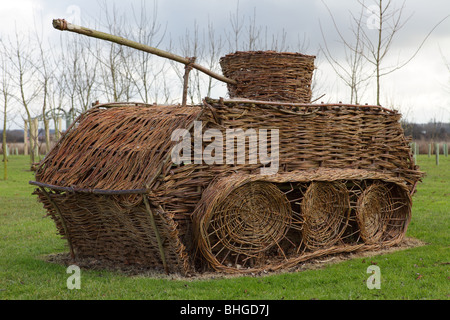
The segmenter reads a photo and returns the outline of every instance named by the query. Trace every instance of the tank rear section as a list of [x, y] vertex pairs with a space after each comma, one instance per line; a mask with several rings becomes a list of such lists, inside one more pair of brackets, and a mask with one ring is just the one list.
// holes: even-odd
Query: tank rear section
[[[401, 243], [411, 218], [412, 195], [422, 175], [414, 164], [410, 152], [409, 144], [400, 125], [398, 113], [378, 107], [346, 105], [303, 105], [299, 104], [259, 102], [232, 100], [208, 100], [212, 110], [210, 121], [212, 129], [216, 120], [217, 127], [250, 129], [256, 126], [278, 131], [278, 141], [273, 140], [268, 143], [269, 152], [278, 152], [277, 170], [268, 175], [261, 173], [261, 165], [247, 162], [221, 171], [220, 175], [205, 188], [192, 216], [196, 246], [202, 254], [202, 260], [215, 269], [227, 272], [257, 272], [263, 270], [273, 270], [294, 266], [303, 261], [328, 254], [366, 250], [372, 250]], [[245, 140], [247, 150], [251, 150], [251, 140]]]
[[[207, 186], [192, 216], [196, 247], [201, 254], [201, 260], [214, 269], [232, 273], [253, 272], [291, 267], [303, 261], [328, 254], [377, 249], [402, 242], [411, 218], [412, 195], [422, 174], [414, 164], [407, 139], [399, 122], [401, 114], [381, 107], [340, 104], [311, 104], [311, 84], [314, 68], [314, 55], [268, 52], [238, 52], [223, 57], [220, 62], [225, 76], [238, 80], [236, 85], [228, 85], [230, 100], [204, 100], [211, 111], [210, 126], [218, 128], [242, 128], [246, 130], [257, 127], [278, 131], [276, 150], [271, 140], [271, 152], [278, 152], [277, 170], [268, 175], [261, 174], [261, 166], [248, 164], [235, 166], [233, 174], [225, 174]], [[244, 145], [250, 149], [250, 140]]]

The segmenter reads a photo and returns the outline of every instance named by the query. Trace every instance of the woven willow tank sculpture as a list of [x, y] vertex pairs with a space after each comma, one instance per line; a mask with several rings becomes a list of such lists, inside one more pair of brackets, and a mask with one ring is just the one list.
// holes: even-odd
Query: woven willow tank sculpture
[[[407, 140], [399, 123], [400, 113], [377, 106], [310, 103], [314, 57], [299, 53], [259, 52], [238, 52], [223, 57], [220, 62], [228, 84], [230, 99], [205, 99], [201, 105], [151, 105], [131, 103], [114, 103], [97, 105], [79, 117], [40, 164], [36, 172], [36, 194], [55, 223], [58, 231], [67, 242], [73, 259], [91, 258], [119, 265], [131, 265], [185, 275], [210, 270], [232, 273], [256, 272], [291, 268], [306, 260], [325, 255], [377, 249], [398, 244], [403, 238], [411, 218], [412, 195], [422, 175], [414, 164]], [[276, 172], [267, 172], [267, 162], [249, 161], [256, 156], [250, 153], [251, 139], [245, 139], [245, 156], [239, 160], [237, 154], [233, 154], [233, 163], [196, 161], [212, 144], [204, 136], [209, 132], [221, 132], [238, 128], [244, 131], [251, 129], [277, 132], [277, 146], [274, 136], [270, 136], [268, 154], [278, 153]], [[173, 160], [174, 149], [180, 142], [172, 137], [173, 132], [181, 129], [191, 137], [191, 161], [178, 162]], [[204, 137], [199, 144], [196, 136]]]

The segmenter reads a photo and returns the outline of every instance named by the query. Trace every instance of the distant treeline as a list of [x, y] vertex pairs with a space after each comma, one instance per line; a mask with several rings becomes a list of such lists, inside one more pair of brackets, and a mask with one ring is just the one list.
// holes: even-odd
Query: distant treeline
[[450, 123], [435, 122], [431, 122], [423, 124], [411, 123], [403, 122], [402, 125], [406, 136], [410, 136], [414, 140], [439, 141], [450, 141]]
[[[7, 143], [23, 143], [24, 141], [24, 131], [20, 129], [15, 129], [17, 130], [7, 130], [6, 133]], [[40, 129], [39, 132], [39, 141], [41, 142], [45, 141], [44, 129]], [[54, 130], [50, 129], [50, 135], [54, 135]], [[0, 137], [2, 136], [3, 132], [4, 131], [0, 130]]]
[[[439, 141], [450, 141], [450, 123], [434, 122], [423, 124], [403, 122], [402, 125], [406, 136], [410, 136], [414, 140]], [[7, 143], [24, 143], [24, 137], [23, 130], [17, 129], [15, 130], [7, 130]], [[44, 141], [44, 133], [41, 128], [39, 131], [39, 139], [41, 142]], [[50, 134], [53, 135], [55, 130], [50, 130]], [[3, 133], [0, 131], [0, 135]]]

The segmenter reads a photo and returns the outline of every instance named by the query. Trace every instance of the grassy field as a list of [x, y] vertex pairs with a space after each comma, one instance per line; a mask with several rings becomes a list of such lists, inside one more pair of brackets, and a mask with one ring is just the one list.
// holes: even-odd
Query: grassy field
[[[29, 169], [29, 160], [23, 156], [11, 156], [9, 163], [9, 177], [7, 181], [0, 180], [0, 300], [51, 299], [155, 299], [161, 300], [194, 299], [245, 300], [249, 299], [286, 300], [321, 299], [343, 300], [390, 299], [433, 299], [450, 300], [450, 241], [449, 237], [450, 215], [450, 158], [441, 157], [439, 167], [435, 165], [434, 159], [419, 155], [418, 164], [427, 175], [414, 197], [412, 220], [406, 236], [423, 240], [427, 245], [369, 257], [359, 257], [309, 270], [254, 277], [246, 276], [230, 278], [224, 277], [200, 279], [189, 279], [149, 276], [127, 276], [114, 272], [81, 270], [81, 290], [68, 290], [66, 282], [69, 275], [64, 266], [45, 261], [48, 255], [67, 251], [66, 242], [57, 235], [53, 221], [45, 215], [43, 208], [31, 194], [34, 188], [27, 183], [34, 178]], [[381, 289], [369, 290], [366, 285], [367, 267], [372, 264], [379, 266], [381, 273]]]

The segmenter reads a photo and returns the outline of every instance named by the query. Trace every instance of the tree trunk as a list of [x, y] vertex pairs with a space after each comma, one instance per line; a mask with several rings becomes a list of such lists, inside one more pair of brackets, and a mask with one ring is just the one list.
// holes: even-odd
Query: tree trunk
[[6, 114], [7, 108], [7, 98], [5, 95], [4, 100], [4, 117], [3, 126], [2, 145], [3, 152], [4, 172], [4, 180], [7, 180], [8, 176], [7, 171], [7, 160], [8, 162], [7, 155], [7, 143], [6, 136], [7, 116], [7, 112]]
[[28, 128], [28, 121], [26, 120], [24, 120], [24, 151], [24, 155], [28, 155], [29, 149], [29, 145]]

